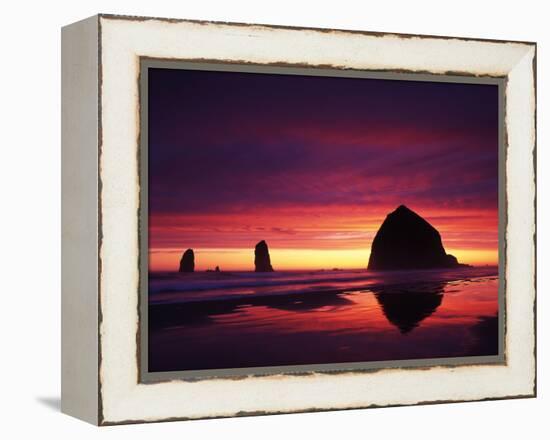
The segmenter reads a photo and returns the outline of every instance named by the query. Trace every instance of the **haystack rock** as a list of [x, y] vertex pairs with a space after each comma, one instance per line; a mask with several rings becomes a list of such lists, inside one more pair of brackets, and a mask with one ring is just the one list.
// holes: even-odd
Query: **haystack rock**
[[195, 263], [194, 262], [194, 251], [191, 249], [187, 249], [183, 254], [181, 259], [180, 261], [179, 272], [194, 272]]
[[388, 214], [373, 240], [368, 267], [369, 270], [397, 270], [443, 268], [461, 267], [467, 265], [459, 264], [455, 257], [446, 253], [439, 233], [436, 229], [420, 216], [402, 204], [394, 211]]
[[256, 244], [255, 249], [255, 258], [254, 262], [255, 266], [255, 272], [274, 272], [273, 268], [271, 264], [268, 246], [266, 242], [263, 240]]

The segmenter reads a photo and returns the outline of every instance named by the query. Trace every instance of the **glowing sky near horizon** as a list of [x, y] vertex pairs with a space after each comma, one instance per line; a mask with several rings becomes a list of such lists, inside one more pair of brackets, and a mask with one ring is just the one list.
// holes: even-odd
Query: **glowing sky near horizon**
[[149, 69], [149, 254], [150, 270], [176, 270], [183, 250], [194, 248], [197, 271], [218, 266], [226, 270], [253, 270], [253, 247], [259, 240], [267, 240], [274, 269], [366, 268], [373, 237], [386, 215], [403, 203], [430, 222], [440, 232], [447, 252], [469, 264], [496, 264], [498, 260], [498, 89], [493, 85], [354, 79], [160, 69]]

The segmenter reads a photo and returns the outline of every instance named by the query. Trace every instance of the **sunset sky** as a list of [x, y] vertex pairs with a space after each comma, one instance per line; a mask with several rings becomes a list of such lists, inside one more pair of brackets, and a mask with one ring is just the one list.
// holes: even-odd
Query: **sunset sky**
[[254, 245], [261, 240], [267, 240], [274, 269], [367, 268], [372, 239], [387, 214], [403, 203], [423, 217], [440, 231], [446, 251], [466, 264], [497, 264], [498, 252], [498, 86], [482, 85], [221, 72], [164, 69], [149, 69], [149, 261], [151, 270], [177, 270], [182, 252], [189, 247], [195, 250], [196, 271], [220, 266], [222, 270], [254, 270]]

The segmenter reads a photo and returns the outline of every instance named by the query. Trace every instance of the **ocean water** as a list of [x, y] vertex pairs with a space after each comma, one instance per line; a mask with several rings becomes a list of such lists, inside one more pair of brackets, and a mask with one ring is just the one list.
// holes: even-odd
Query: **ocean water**
[[269, 273], [239, 272], [199, 272], [188, 274], [153, 272], [149, 274], [149, 371], [153, 372], [356, 362], [494, 355], [498, 354], [498, 267], [466, 267], [440, 270], [378, 272], [362, 270], [306, 271], [284, 271]]

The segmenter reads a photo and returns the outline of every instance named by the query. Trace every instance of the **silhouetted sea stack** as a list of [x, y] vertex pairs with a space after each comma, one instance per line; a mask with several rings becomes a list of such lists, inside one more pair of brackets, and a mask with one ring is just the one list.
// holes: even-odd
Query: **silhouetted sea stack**
[[195, 263], [194, 262], [194, 253], [192, 249], [187, 249], [183, 254], [181, 259], [180, 261], [179, 272], [194, 272]]
[[423, 218], [402, 204], [387, 216], [373, 240], [368, 267], [369, 270], [396, 270], [442, 268], [462, 267], [467, 265], [459, 264], [454, 256], [446, 254], [439, 232]]
[[270, 259], [269, 250], [266, 242], [263, 240], [256, 244], [254, 254], [255, 252], [255, 258], [254, 262], [255, 266], [255, 272], [274, 272]]

